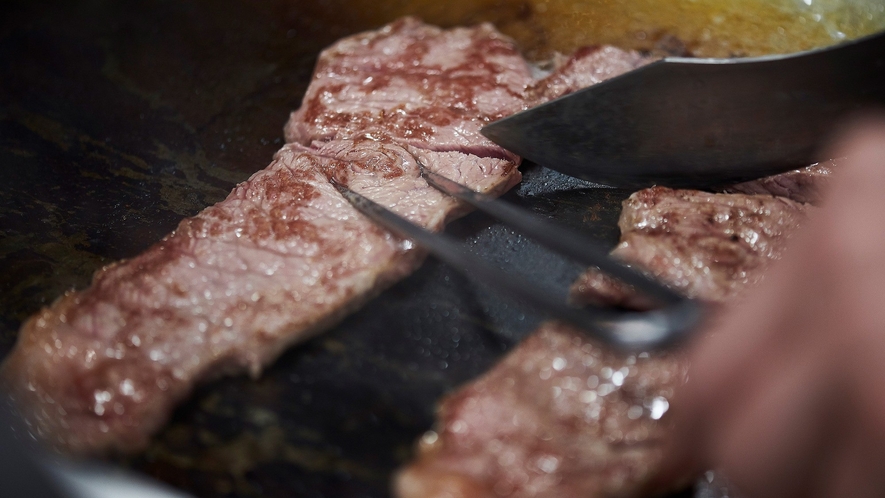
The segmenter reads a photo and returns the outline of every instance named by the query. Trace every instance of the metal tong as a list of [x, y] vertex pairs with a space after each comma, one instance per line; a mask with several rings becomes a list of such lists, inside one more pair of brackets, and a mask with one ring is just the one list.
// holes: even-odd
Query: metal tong
[[477, 192], [433, 172], [418, 162], [421, 174], [428, 184], [440, 191], [467, 203], [535, 239], [549, 248], [588, 266], [593, 266], [629, 285], [661, 305], [658, 309], [643, 312], [606, 309], [593, 306], [573, 307], [555, 298], [537, 284], [494, 267], [463, 249], [455, 239], [442, 233], [431, 232], [411, 222], [369, 199], [334, 181], [334, 185], [355, 208], [375, 222], [402, 237], [412, 240], [469, 277], [512, 296], [552, 318], [563, 320], [581, 329], [594, 338], [624, 350], [662, 349], [680, 343], [698, 324], [703, 316], [703, 307], [699, 302], [685, 297], [646, 275], [613, 259], [593, 240], [505, 202]]

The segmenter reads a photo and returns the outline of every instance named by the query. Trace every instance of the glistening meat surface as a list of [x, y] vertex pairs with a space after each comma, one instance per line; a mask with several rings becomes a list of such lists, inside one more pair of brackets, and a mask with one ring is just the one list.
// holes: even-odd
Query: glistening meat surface
[[307, 145], [318, 140], [363, 137], [379, 140], [389, 140], [430, 150], [475, 152], [480, 155], [518, 159], [481, 135], [478, 131], [487, 123], [526, 108], [524, 90], [531, 80], [527, 62], [515, 52], [511, 41], [486, 24], [473, 28], [457, 28], [447, 31], [406, 18], [377, 31], [364, 33], [341, 41], [321, 53], [311, 84], [299, 109], [293, 113], [285, 129], [286, 141]]
[[[435, 429], [423, 437], [418, 459], [401, 472], [395, 484], [399, 498], [456, 498], [509, 497], [518, 498], [634, 496], [659, 467], [669, 428], [666, 414], [675, 389], [684, 382], [687, 364], [677, 353], [621, 355], [591, 341], [580, 332], [562, 324], [549, 323], [542, 326], [488, 373], [443, 400]], [[682, 290], [710, 302], [728, 301], [757, 280], [766, 266], [781, 255], [787, 238], [804, 217], [805, 205], [766, 195], [714, 194], [694, 191], [654, 188], [638, 192], [625, 201], [620, 223], [622, 242], [614, 252], [628, 262], [645, 269]], [[610, 281], [598, 288], [585, 283], [600, 277], [591, 271], [573, 289], [573, 300], [614, 301]], [[616, 298], [636, 300], [627, 289], [619, 288]], [[669, 492], [666, 482], [661, 489], [645, 491]]]
[[[488, 25], [442, 30], [407, 17], [381, 29], [344, 39], [322, 53], [300, 109], [292, 114], [285, 131], [290, 144], [278, 153], [274, 163], [236, 188], [228, 199], [183, 222], [175, 232], [140, 256], [98, 271], [90, 288], [70, 293], [23, 324], [17, 346], [2, 367], [2, 380], [29, 412], [32, 429], [54, 445], [77, 453], [136, 452], [198, 381], [244, 370], [256, 374], [287, 346], [323, 329], [415, 267], [421, 256], [358, 216], [329, 185], [330, 176], [430, 228], [440, 230], [445, 220], [462, 212], [458, 206], [427, 187], [415, 170], [416, 159], [437, 172], [480, 191], [497, 194], [519, 181], [518, 158], [483, 138], [477, 131], [487, 122], [522, 109], [542, 97], [524, 90], [532, 83], [528, 66], [510, 42]], [[572, 91], [589, 77], [593, 81], [626, 70], [640, 59], [636, 54], [610, 48], [585, 50], [559, 69], [555, 94]]]
[[654, 58], [641, 55], [637, 52], [627, 51], [611, 46], [596, 46], [580, 48], [569, 58], [556, 62], [558, 67], [550, 74], [530, 85], [526, 92], [527, 97], [532, 103], [539, 104], [565, 95], [627, 72], [654, 61]]
[[666, 427], [657, 422], [668, 408], [668, 399], [684, 377], [684, 364], [671, 356], [620, 356], [590, 342], [582, 333], [562, 324], [549, 323], [542, 326], [487, 374], [442, 401], [436, 431], [423, 436], [420, 458], [398, 476], [396, 490], [401, 498], [563, 497], [568, 496], [594, 497], [626, 494], [649, 476], [659, 455]]
[[[622, 239], [612, 252], [613, 256], [641, 268], [690, 296], [712, 301], [724, 301], [744, 288], [757, 282], [770, 262], [780, 257], [788, 237], [804, 218], [808, 206], [786, 198], [768, 195], [718, 194], [689, 190], [675, 190], [662, 187], [655, 187], [637, 192], [624, 201], [619, 224]], [[649, 305], [631, 290], [599, 272], [587, 271], [575, 284], [576, 299], [597, 304], [621, 306], [631, 308], [645, 308]]]
[[[435, 171], [481, 191], [498, 194], [518, 182], [517, 157], [461, 131], [521, 105], [516, 98], [477, 107], [465, 100], [453, 117], [450, 107], [458, 108], [459, 99], [475, 96], [463, 86], [527, 85], [530, 80], [528, 66], [515, 49], [489, 26], [443, 31], [407, 18], [373, 33], [342, 40], [326, 52], [301, 109], [310, 108], [317, 85], [323, 85], [323, 64], [331, 62], [345, 68], [371, 66], [377, 75], [386, 74], [386, 83], [364, 92], [363, 81], [342, 79], [343, 89], [335, 105], [390, 109], [409, 126], [389, 126], [388, 113], [368, 115], [334, 133], [320, 132], [283, 148], [269, 166], [235, 188], [227, 199], [182, 222], [174, 232], [140, 255], [98, 271], [89, 289], [69, 293], [24, 323], [16, 347], [1, 367], [2, 382], [28, 414], [31, 429], [53, 445], [75, 453], [130, 452], [139, 450], [166, 420], [173, 407], [202, 380], [245, 370], [255, 375], [287, 346], [323, 329], [416, 267], [422, 254], [376, 227], [351, 208], [330, 183], [331, 177], [434, 231], [461, 210], [454, 202], [432, 189], [418, 175], [416, 158]], [[329, 108], [316, 115], [295, 114], [288, 128], [316, 130], [318, 121], [339, 119], [338, 110]], [[450, 101], [426, 101], [417, 116], [410, 105], [389, 101], [397, 95], [452, 94]], [[444, 69], [464, 53], [475, 59], [468, 78], [449, 78]], [[438, 55], [422, 60], [426, 77], [416, 78], [415, 43]], [[436, 113], [448, 116], [445, 127], [434, 122]], [[480, 63], [490, 45], [488, 65]]]
[[735, 185], [727, 190], [731, 192], [750, 194], [769, 194], [787, 198], [800, 202], [816, 204], [822, 200], [822, 194], [830, 180], [832, 173], [837, 166], [837, 160], [828, 160], [803, 168], [772, 176]]

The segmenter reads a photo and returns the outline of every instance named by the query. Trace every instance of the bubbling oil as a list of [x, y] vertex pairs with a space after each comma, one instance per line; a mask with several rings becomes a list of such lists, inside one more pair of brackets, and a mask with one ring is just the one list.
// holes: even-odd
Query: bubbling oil
[[793, 52], [823, 46], [885, 29], [885, 4], [876, 0], [527, 0], [374, 0], [356, 0], [358, 7], [376, 23], [381, 24], [401, 15], [416, 15], [431, 23], [447, 26], [489, 21], [517, 41], [529, 58], [542, 59], [556, 52], [568, 53], [581, 45], [612, 44], [627, 48], [652, 50], [664, 40], [678, 39], [692, 55], [712, 57], [743, 56]]

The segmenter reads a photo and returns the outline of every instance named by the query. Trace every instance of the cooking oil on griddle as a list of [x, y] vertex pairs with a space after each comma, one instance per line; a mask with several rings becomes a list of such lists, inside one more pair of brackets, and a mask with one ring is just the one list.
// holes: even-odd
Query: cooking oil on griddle
[[365, 5], [364, 14], [373, 17], [372, 22], [379, 25], [402, 15], [416, 15], [431, 23], [447, 26], [489, 21], [517, 41], [530, 58], [545, 59], [555, 51], [568, 53], [581, 45], [612, 44], [628, 48], [677, 52], [684, 49], [696, 56], [721, 57], [793, 52], [826, 45], [885, 29], [885, 4], [876, 0], [526, 0], [453, 0], [445, 3], [434, 0], [357, 0], [351, 4]]
[[770, 53], [788, 53], [831, 44], [885, 28], [885, 6], [881, 2], [852, 0], [697, 0], [663, 1], [659, 0], [538, 0], [534, 5], [536, 11], [542, 11], [551, 21], [557, 19], [555, 29], [549, 29], [549, 45], [558, 50], [593, 43], [608, 43], [635, 48], [649, 48], [669, 36], [683, 41], [690, 52], [698, 56], [760, 55]]

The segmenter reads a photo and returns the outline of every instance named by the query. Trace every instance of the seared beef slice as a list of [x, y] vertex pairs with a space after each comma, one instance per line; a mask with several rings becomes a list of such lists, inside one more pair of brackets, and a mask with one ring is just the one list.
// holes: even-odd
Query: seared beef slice
[[447, 31], [406, 18], [378, 31], [365, 33], [340, 41], [320, 55], [313, 79], [300, 109], [293, 113], [285, 129], [287, 141], [308, 145], [316, 140], [355, 139], [390, 140], [428, 150], [473, 152], [479, 155], [518, 160], [515, 156], [494, 144], [479, 133], [480, 128], [490, 122], [525, 108], [524, 91], [531, 80], [527, 64], [514, 50], [512, 43], [487, 24], [472, 28], [457, 28]]
[[[186, 220], [171, 234], [139, 256], [98, 270], [89, 289], [70, 292], [25, 322], [15, 348], [0, 369], [3, 383], [29, 415], [31, 429], [51, 444], [73, 453], [132, 452], [144, 448], [150, 435], [164, 424], [174, 406], [189, 394], [197, 382], [223, 374], [247, 371], [255, 376], [287, 346], [324, 329], [418, 265], [422, 256], [354, 211], [329, 182], [332, 177], [432, 230], [440, 230], [457, 205], [431, 188], [418, 175], [416, 157], [433, 170], [482, 191], [497, 195], [519, 181], [517, 159], [475, 133], [482, 123], [523, 106], [513, 92], [530, 81], [528, 66], [508, 41], [487, 25], [444, 31], [407, 18], [375, 32], [344, 39], [324, 52], [302, 107], [287, 125], [289, 139], [300, 143], [285, 146], [269, 166], [235, 188], [227, 199]], [[499, 98], [480, 102], [477, 91]]]
[[[422, 439], [418, 459], [400, 473], [395, 488], [399, 498], [539, 498], [633, 496], [659, 467], [669, 428], [667, 414], [673, 393], [685, 380], [687, 365], [679, 354], [618, 354], [568, 326], [548, 322], [485, 375], [442, 400], [435, 430]], [[657, 187], [637, 192], [625, 201], [620, 223], [622, 242], [613, 252], [625, 261], [642, 268], [702, 300], [725, 302], [759, 279], [765, 267], [780, 256], [789, 235], [803, 218], [807, 207], [789, 200], [765, 195], [717, 194]], [[613, 287], [608, 279], [599, 284], [599, 274], [590, 271], [573, 289], [573, 300], [629, 304], [637, 300], [629, 289]]]
[[423, 436], [420, 458], [397, 477], [396, 490], [400, 498], [585, 497], [612, 496], [633, 489], [652, 473], [660, 456], [667, 426], [658, 422], [667, 411], [674, 388], [684, 381], [685, 364], [673, 356], [618, 355], [587, 340], [580, 332], [561, 324], [545, 324], [486, 375], [443, 400], [436, 430]]
[[787, 198], [800, 202], [819, 204], [833, 171], [837, 168], [837, 160], [828, 160], [803, 168], [759, 179], [738, 184], [731, 187], [729, 191], [748, 194], [769, 194]]
[[[709, 301], [722, 302], [737, 294], [740, 290], [757, 282], [770, 262], [781, 256], [787, 238], [805, 217], [808, 206], [785, 198], [765, 195], [721, 194], [656, 187], [636, 192], [624, 201], [619, 224], [622, 239], [611, 255], [650, 273], [688, 295]], [[578, 279], [573, 288], [578, 301], [643, 309], [647, 304], [629, 289], [603, 274], [591, 270]]]

